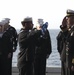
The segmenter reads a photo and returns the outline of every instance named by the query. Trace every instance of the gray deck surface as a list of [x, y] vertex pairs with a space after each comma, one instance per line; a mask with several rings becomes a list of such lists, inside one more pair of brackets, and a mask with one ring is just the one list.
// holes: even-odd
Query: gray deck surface
[[[55, 67], [47, 67], [46, 70], [46, 75], [61, 75], [61, 68]], [[18, 71], [17, 67], [13, 67], [12, 70], [12, 75], [19, 75], [18, 72]]]

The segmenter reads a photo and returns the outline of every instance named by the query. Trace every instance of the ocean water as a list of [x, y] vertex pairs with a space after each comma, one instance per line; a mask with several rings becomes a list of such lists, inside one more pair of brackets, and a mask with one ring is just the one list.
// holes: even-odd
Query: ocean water
[[[50, 67], [61, 67], [60, 55], [59, 54], [57, 50], [57, 42], [56, 37], [58, 34], [60, 30], [58, 29], [49, 29], [51, 40], [52, 48], [52, 52], [47, 60], [47, 65], [45, 66]], [[17, 46], [17, 48], [16, 52], [13, 53], [13, 57], [12, 64], [13, 67], [17, 67], [17, 55], [19, 52], [19, 46]], [[19, 31], [18, 30], [18, 32], [19, 32]]]

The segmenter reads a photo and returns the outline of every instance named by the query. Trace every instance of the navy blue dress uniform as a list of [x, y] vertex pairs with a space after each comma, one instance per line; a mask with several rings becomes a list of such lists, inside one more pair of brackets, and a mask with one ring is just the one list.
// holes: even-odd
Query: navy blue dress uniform
[[[1, 47], [0, 47], [0, 50], [3, 50], [1, 51], [2, 54], [1, 55], [2, 57], [1, 59], [3, 60], [1, 62], [2, 62], [2, 75], [11, 75], [12, 74], [12, 55], [13, 55], [13, 47], [15, 47], [16, 50], [16, 47], [17, 47], [17, 33], [14, 27], [11, 27], [10, 25], [8, 25], [8, 21], [5, 20], [2, 21], [5, 22], [5, 26], [4, 26], [4, 32], [2, 33], [2, 36], [0, 37], [1, 39], [0, 43], [1, 43]], [[7, 26], [6, 28], [5, 26]], [[12, 34], [12, 33], [14, 33]], [[13, 34], [15, 34], [13, 35]], [[16, 39], [14, 40], [14, 39]], [[1, 34], [0, 34], [1, 35]], [[14, 43], [13, 43], [14, 42]]]
[[60, 55], [61, 63], [61, 75], [66, 75], [65, 71], [66, 63], [66, 49], [65, 51], [66, 38], [68, 34], [67, 25], [63, 26], [65, 25], [60, 25], [61, 30], [58, 35], [57, 38], [57, 49]]
[[67, 18], [69, 24], [67, 25], [68, 29], [68, 34], [66, 40], [66, 75], [74, 75], [74, 11], [69, 9], [68, 11], [67, 9], [67, 16], [66, 14]]
[[61, 56], [61, 54], [63, 47], [63, 42], [64, 44], [63, 40], [64, 42], [66, 37], [65, 38], [66, 34], [66, 31], [64, 34], [64, 30], [66, 30], [67, 26], [60, 25], [60, 28], [61, 30], [58, 34], [56, 38], [57, 40], [57, 49]]
[[[23, 22], [22, 20], [22, 23], [24, 26], [20, 31], [19, 35], [18, 36], [19, 49], [20, 51], [18, 55], [18, 61], [17, 65], [19, 70], [19, 75], [33, 75], [33, 68], [34, 58], [35, 50], [36, 38], [40, 36], [42, 34], [40, 29], [38, 32], [36, 29], [32, 29], [34, 28], [30, 26], [33, 25], [32, 20], [32, 18], [25, 18]], [[25, 24], [23, 24], [23, 23], [24, 23]], [[27, 25], [27, 26], [26, 27], [26, 25]], [[30, 29], [30, 27], [31, 27], [31, 28]]]
[[63, 46], [63, 45], [65, 42], [67, 34], [68, 34], [67, 25], [66, 26], [60, 25], [61, 30], [58, 34], [56, 38], [57, 40], [57, 49], [60, 55], [62, 54]]
[[16, 29], [10, 25], [9, 25], [8, 29], [6, 31], [8, 36], [10, 36], [10, 39], [11, 43], [10, 41], [11, 48], [9, 54], [10, 52], [10, 58], [8, 59], [9, 63], [8, 65], [9, 67], [9, 75], [12, 75], [12, 64], [13, 52], [15, 52], [17, 48], [17, 44], [18, 40], [17, 41], [18, 35]]
[[[6, 75], [12, 75], [12, 57], [13, 47], [11, 39], [10, 41], [11, 37], [10, 39], [11, 34], [9, 32], [5, 31], [2, 37], [2, 48], [3, 52], [2, 50], [3, 54], [2, 56], [4, 57], [2, 57], [3, 63], [3, 67], [4, 65], [3, 70], [4, 75], [8, 74]], [[9, 53], [11, 53], [10, 58], [9, 55], [8, 57]], [[10, 35], [9, 36], [9, 34], [10, 34]]]
[[[39, 36], [37, 39], [37, 43], [35, 49], [35, 53], [34, 66], [34, 75], [45, 75], [46, 73], [46, 59], [48, 58], [52, 51], [51, 44], [51, 40], [49, 30], [48, 32], [47, 27], [44, 34], [43, 32], [44, 36]], [[38, 21], [41, 28], [43, 25], [42, 23], [44, 23], [40, 20], [42, 19], [37, 19], [41, 21]]]

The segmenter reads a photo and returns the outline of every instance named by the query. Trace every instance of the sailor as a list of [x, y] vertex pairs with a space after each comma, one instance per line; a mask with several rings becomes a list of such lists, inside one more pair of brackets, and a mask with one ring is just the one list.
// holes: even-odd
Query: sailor
[[41, 36], [37, 38], [37, 42], [35, 50], [35, 54], [34, 67], [34, 75], [45, 75], [46, 73], [46, 60], [50, 55], [52, 51], [51, 42], [50, 34], [47, 28], [48, 23], [44, 23], [43, 18], [42, 20], [41, 18], [37, 20], [37, 24], [36, 28], [39, 29], [43, 30], [42, 31], [43, 36], [42, 34]]
[[57, 49], [60, 55], [61, 63], [61, 75], [66, 75], [65, 72], [66, 60], [66, 53], [65, 46], [66, 42], [65, 44], [66, 40], [66, 38], [68, 33], [67, 26], [66, 16], [65, 16], [62, 21], [62, 25], [60, 25], [60, 29], [61, 29], [57, 36]]
[[74, 10], [68, 9], [66, 13], [67, 15], [66, 14], [67, 24], [68, 34], [66, 40], [66, 75], [74, 75]]
[[9, 26], [10, 20], [9, 18], [5, 18], [1, 21], [4, 23], [5, 23], [4, 28], [4, 32], [2, 38], [4, 43], [5, 40], [5, 42], [3, 46], [6, 46], [4, 48], [6, 52], [4, 53], [7, 54], [7, 58], [5, 58], [7, 63], [6, 64], [5, 68], [6, 68], [7, 75], [12, 75], [12, 62], [13, 52], [15, 52], [17, 47], [17, 32], [15, 28], [10, 25]]

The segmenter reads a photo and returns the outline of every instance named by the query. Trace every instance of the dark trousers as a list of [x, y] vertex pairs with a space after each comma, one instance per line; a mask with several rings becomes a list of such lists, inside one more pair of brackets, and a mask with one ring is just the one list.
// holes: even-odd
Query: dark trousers
[[3, 75], [12, 75], [12, 59], [13, 53], [9, 59], [8, 56], [4, 57], [2, 63], [3, 61]]
[[74, 71], [71, 71], [71, 75], [74, 75]]
[[43, 56], [36, 55], [34, 65], [34, 75], [45, 75], [46, 73], [46, 58], [47, 57]]
[[8, 64], [8, 60], [7, 56], [3, 56], [2, 59], [2, 75], [9, 75]]
[[70, 70], [72, 69], [70, 68], [67, 69], [67, 74], [65, 75], [74, 75], [74, 71]]
[[8, 74], [11, 75], [12, 75], [12, 64], [13, 52], [10, 59], [9, 57], [8, 60]]
[[62, 61], [61, 62], [61, 75], [66, 75], [66, 63]]
[[31, 62], [26, 62], [24, 66], [23, 67], [19, 69], [19, 75], [33, 75], [33, 63]]
[[4, 69], [3, 71], [4, 67], [2, 57], [0, 54], [0, 75], [4, 75]]

